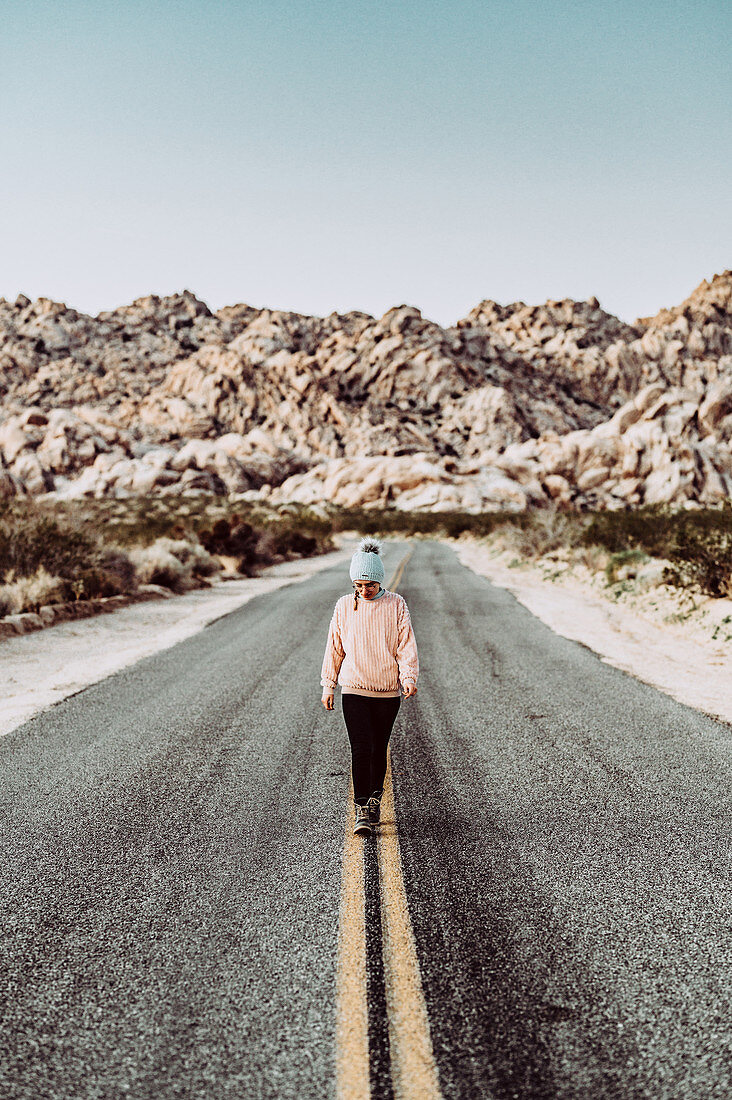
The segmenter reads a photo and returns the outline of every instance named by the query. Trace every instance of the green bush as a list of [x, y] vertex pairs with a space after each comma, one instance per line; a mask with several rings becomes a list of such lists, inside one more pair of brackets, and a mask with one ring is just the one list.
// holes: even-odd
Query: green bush
[[581, 537], [581, 544], [585, 546], [599, 546], [612, 554], [616, 554], [631, 549], [643, 549], [652, 556], [663, 557], [668, 543], [669, 533], [673, 528], [673, 516], [666, 508], [651, 507], [628, 511], [608, 511], [594, 514]]
[[613, 553], [610, 557], [605, 567], [605, 574], [608, 585], [611, 585], [617, 582], [619, 572], [626, 566], [637, 564], [641, 564], [649, 560], [649, 556], [645, 551], [636, 548], [623, 550]]
[[703, 593], [716, 597], [732, 597], [732, 531], [703, 531], [684, 529], [679, 534], [677, 544], [668, 556], [672, 564], [665, 570], [664, 577], [669, 583], [682, 587], [698, 587]]
[[667, 560], [672, 564], [665, 571], [665, 581], [680, 587], [697, 587], [706, 594], [717, 597], [732, 594], [732, 507], [727, 504], [720, 508], [674, 510], [668, 506], [654, 506], [627, 512], [609, 512], [594, 514], [582, 537], [583, 544], [601, 546], [615, 556], [630, 551], [642, 551], [650, 556]]

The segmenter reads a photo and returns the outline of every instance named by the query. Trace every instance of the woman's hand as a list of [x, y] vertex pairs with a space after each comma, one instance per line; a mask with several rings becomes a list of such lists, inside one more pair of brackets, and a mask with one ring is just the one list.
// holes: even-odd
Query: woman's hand
[[417, 691], [417, 686], [413, 683], [404, 683], [403, 688], [404, 697], [407, 698], [416, 695]]
[[326, 710], [334, 710], [334, 693], [330, 693], [324, 692], [322, 698], [322, 703]]

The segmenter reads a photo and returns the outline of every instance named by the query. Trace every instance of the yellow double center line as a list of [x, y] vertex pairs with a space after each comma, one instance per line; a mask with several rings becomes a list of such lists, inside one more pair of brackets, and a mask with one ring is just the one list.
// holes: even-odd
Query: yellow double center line
[[[403, 878], [389, 755], [382, 807], [382, 822], [378, 829], [377, 845], [385, 986], [392, 1082], [395, 1100], [441, 1100], [427, 1013]], [[364, 840], [353, 834], [350, 814], [346, 826], [343, 856], [338, 952], [336, 1044], [336, 1100], [370, 1100], [370, 1079], [366, 961]], [[395, 592], [411, 554], [410, 550], [401, 561], [388, 587]]]

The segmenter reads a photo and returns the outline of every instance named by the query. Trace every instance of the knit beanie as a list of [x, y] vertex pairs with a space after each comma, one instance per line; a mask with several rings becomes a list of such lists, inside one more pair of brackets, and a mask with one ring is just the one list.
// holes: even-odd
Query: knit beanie
[[381, 546], [379, 542], [372, 538], [363, 538], [359, 550], [354, 553], [351, 560], [350, 577], [352, 581], [364, 581], [383, 582], [385, 575], [383, 563], [380, 556]]

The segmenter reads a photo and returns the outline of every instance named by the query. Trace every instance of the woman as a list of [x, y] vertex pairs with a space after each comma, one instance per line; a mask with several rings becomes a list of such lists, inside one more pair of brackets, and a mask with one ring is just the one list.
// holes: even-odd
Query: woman
[[355, 813], [354, 833], [368, 836], [380, 818], [380, 803], [383, 792], [388, 741], [400, 706], [400, 684], [406, 698], [415, 695], [419, 669], [416, 643], [406, 602], [401, 595], [383, 588], [384, 572], [380, 544], [372, 539], [363, 539], [360, 548], [352, 557], [350, 571], [354, 594], [341, 597], [335, 605], [322, 667], [323, 704], [327, 710], [333, 710], [336, 683], [340, 682], [342, 689], [342, 707], [351, 747]]

